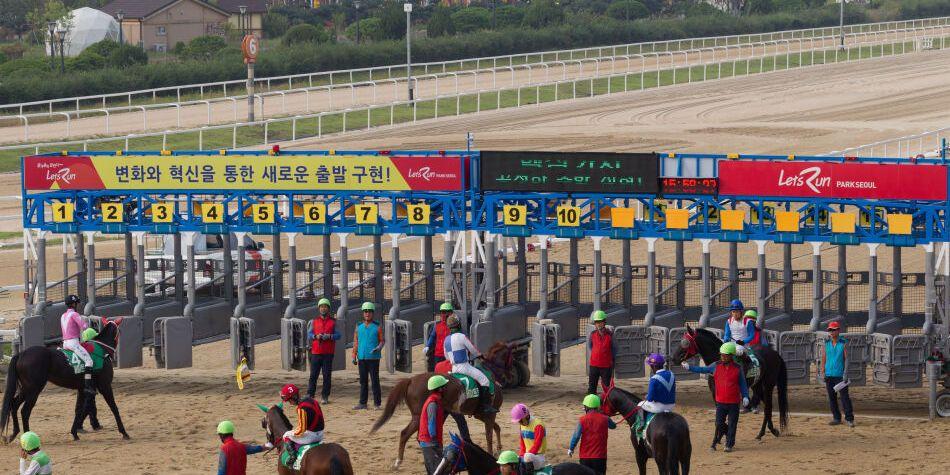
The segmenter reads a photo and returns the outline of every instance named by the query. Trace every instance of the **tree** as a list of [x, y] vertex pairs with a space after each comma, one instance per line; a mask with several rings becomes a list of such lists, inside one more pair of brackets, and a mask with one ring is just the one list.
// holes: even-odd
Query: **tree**
[[563, 12], [559, 5], [555, 5], [554, 0], [536, 0], [527, 7], [523, 21], [525, 25], [535, 28], [541, 28], [547, 26], [556, 25], [561, 23], [563, 19]]
[[27, 17], [34, 2], [30, 0], [4, 0], [4, 4], [0, 11], [0, 26], [17, 34], [19, 38], [23, 33], [29, 31], [29, 23]]
[[344, 32], [346, 24], [346, 15], [344, 11], [341, 10], [336, 12], [332, 16], [332, 23], [333, 33], [334, 39], [338, 41], [340, 37]]
[[442, 6], [437, 6], [427, 24], [427, 36], [431, 38], [442, 36], [449, 36], [454, 35], [456, 31], [454, 23], [449, 9]]
[[[381, 22], [379, 18], [373, 17], [361, 19], [359, 23], [360, 27], [361, 41], [381, 41], [385, 38], [382, 32]], [[346, 36], [351, 39], [355, 39], [357, 26], [355, 22], [346, 28]]]
[[376, 17], [380, 19], [382, 33], [385, 39], [392, 39], [396, 40], [404, 38], [406, 30], [406, 19], [402, 4], [392, 0], [387, 0], [377, 13]]
[[521, 26], [524, 19], [525, 13], [525, 9], [512, 5], [504, 5], [496, 8], [495, 15], [496, 28], [501, 29]]
[[184, 59], [209, 60], [213, 58], [220, 50], [224, 49], [227, 45], [224, 39], [219, 36], [199, 36], [191, 40], [185, 50]]
[[331, 37], [329, 32], [325, 28], [320, 28], [307, 24], [301, 24], [291, 27], [283, 37], [283, 45], [289, 45], [307, 43], [325, 43], [330, 42]]
[[144, 49], [136, 45], [122, 44], [113, 50], [106, 58], [107, 63], [113, 67], [123, 69], [131, 66], [148, 64], [148, 56]]
[[285, 34], [289, 26], [288, 18], [282, 14], [270, 12], [264, 15], [262, 22], [262, 29], [267, 38], [277, 38]]
[[491, 23], [491, 12], [485, 8], [477, 7], [468, 7], [452, 13], [451, 18], [456, 30], [460, 33], [468, 33], [479, 30], [488, 29]]
[[45, 39], [48, 35], [47, 22], [55, 22], [68, 29], [71, 25], [71, 17], [69, 8], [60, 0], [49, 0], [44, 4], [39, 4], [27, 14], [27, 20], [36, 36]]
[[629, 21], [641, 18], [647, 18], [650, 14], [648, 8], [640, 2], [636, 0], [617, 0], [610, 5], [607, 10], [607, 15], [613, 18], [621, 20]]

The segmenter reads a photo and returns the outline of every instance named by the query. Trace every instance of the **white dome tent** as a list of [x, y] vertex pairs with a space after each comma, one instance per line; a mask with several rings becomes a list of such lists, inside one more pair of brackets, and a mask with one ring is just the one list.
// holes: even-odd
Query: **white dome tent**
[[[57, 30], [66, 29], [65, 46], [66, 56], [75, 57], [92, 44], [107, 39], [118, 41], [119, 37], [119, 26], [117, 21], [107, 13], [88, 7], [83, 7], [70, 12], [70, 20], [66, 22], [60, 22], [57, 26]], [[57, 43], [57, 53], [60, 48]], [[47, 52], [49, 47], [47, 44]]]

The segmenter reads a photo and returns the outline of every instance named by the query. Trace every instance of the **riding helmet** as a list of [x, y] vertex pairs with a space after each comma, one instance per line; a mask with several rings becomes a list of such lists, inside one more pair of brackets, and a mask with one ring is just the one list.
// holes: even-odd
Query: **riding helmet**
[[371, 302], [366, 302], [362, 304], [361, 309], [364, 312], [368, 311], [373, 312], [375, 311], [375, 304]]
[[600, 397], [594, 394], [588, 394], [583, 400], [583, 406], [590, 409], [598, 409], [601, 405], [601, 401]]
[[81, 334], [81, 342], [87, 342], [95, 339], [99, 334], [95, 329], [91, 328], [86, 328]]
[[297, 386], [293, 384], [287, 384], [281, 389], [280, 394], [282, 400], [286, 401], [290, 399], [295, 396], [299, 395], [299, 390]]
[[736, 353], [736, 344], [733, 342], [727, 342], [722, 344], [720, 348], [720, 354], [724, 354], [735, 355]]
[[321, 298], [318, 302], [318, 307], [321, 306], [325, 305], [329, 307], [331, 306], [331, 302], [329, 299], [325, 298]]
[[20, 444], [24, 451], [31, 451], [36, 449], [40, 447], [40, 438], [35, 432], [29, 431], [24, 433], [20, 437]]
[[510, 450], [506, 450], [501, 453], [498, 458], [497, 463], [499, 465], [516, 464], [520, 463], [520, 459], [516, 452]]
[[591, 320], [595, 322], [604, 321], [607, 319], [606, 314], [603, 310], [597, 310], [592, 313]]
[[448, 380], [443, 376], [439, 375], [435, 375], [430, 377], [427, 382], [427, 386], [428, 390], [434, 390], [442, 387], [448, 384]]
[[222, 435], [233, 435], [235, 431], [234, 425], [231, 421], [225, 420], [219, 423], [217, 427], [217, 434]]
[[735, 299], [731, 301], [730, 306], [730, 311], [736, 310], [740, 311], [744, 310], [744, 306], [741, 300], [737, 299]]
[[452, 312], [455, 310], [454, 309], [453, 305], [449, 302], [445, 302], [440, 305], [439, 311], [440, 309], [440, 312]]
[[649, 355], [647, 359], [647, 363], [652, 367], [663, 367], [665, 364], [665, 359], [663, 355], [656, 353], [652, 353], [654, 354]]
[[751, 318], [755, 319], [759, 316], [756, 310], [749, 309], [751, 310], [746, 310], [743, 316], [749, 318]]
[[518, 422], [530, 415], [528, 407], [522, 403], [518, 403], [512, 408], [511, 413], [511, 422]]
[[70, 295], [66, 297], [65, 302], [65, 306], [69, 307], [73, 305], [77, 305], [81, 302], [80, 301], [79, 297], [75, 295]]

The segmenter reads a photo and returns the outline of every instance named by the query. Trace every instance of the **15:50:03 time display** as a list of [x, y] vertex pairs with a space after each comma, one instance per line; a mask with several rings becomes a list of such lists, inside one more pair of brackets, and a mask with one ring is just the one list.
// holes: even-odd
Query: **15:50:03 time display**
[[660, 192], [662, 195], [681, 194], [718, 195], [719, 183], [718, 178], [697, 178], [675, 177], [660, 177]]

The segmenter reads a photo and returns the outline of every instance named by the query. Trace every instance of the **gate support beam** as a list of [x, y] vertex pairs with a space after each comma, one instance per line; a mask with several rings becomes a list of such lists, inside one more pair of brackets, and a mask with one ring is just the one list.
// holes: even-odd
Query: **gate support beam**
[[95, 252], [95, 244], [94, 240], [95, 232], [84, 232], [85, 236], [87, 253], [86, 266], [86, 286], [87, 300], [83, 312], [84, 315], [91, 315], [95, 312], [96, 302], [96, 275]]
[[[323, 297], [330, 299], [332, 303], [334, 279], [333, 278], [333, 271], [331, 245], [331, 238], [329, 234], [325, 234], [322, 239], [323, 257], [322, 271], [323, 281]], [[341, 283], [340, 291], [342, 294], [346, 280], [342, 280]], [[345, 238], [341, 238], [341, 243], [345, 242]], [[296, 280], [294, 280], [294, 285], [296, 285]]]
[[126, 232], [124, 236], [126, 285], [126, 298], [130, 303], [136, 301], [136, 282], [135, 261], [133, 257], [133, 242], [131, 233]]
[[[934, 262], [934, 243], [929, 243], [924, 245], [925, 253], [924, 268], [925, 266], [925, 295], [924, 324], [922, 330], [923, 335], [931, 335], [933, 332], [933, 319], [935, 311], [936, 300]], [[947, 327], [947, 322], [943, 322], [945, 327]]]
[[[397, 319], [400, 311], [401, 281], [400, 251], [399, 244], [399, 233], [390, 234], [391, 240], [392, 262], [392, 305], [389, 314], [389, 318], [393, 320]], [[382, 265], [377, 268], [377, 281], [382, 280]], [[375, 288], [377, 296], [383, 292], [383, 287], [381, 286]], [[381, 255], [377, 255], [379, 258], [381, 264]], [[377, 239], [381, 236], [375, 236]], [[380, 241], [379, 239], [381, 249], [381, 238]]]
[[[77, 273], [77, 293], [81, 300], [86, 301], [88, 296], [87, 293], [87, 274], [85, 271], [87, 264], [85, 249], [85, 243], [83, 232], [76, 233], [74, 248]], [[63, 279], [69, 278], [68, 266], [64, 266], [64, 270]], [[65, 294], [68, 289], [68, 282], [64, 290]], [[66, 253], [64, 248], [64, 262], [65, 264]]]
[[[231, 236], [230, 232], [222, 234], [223, 250], [223, 257], [224, 287], [226, 290], [225, 296], [229, 306], [232, 307], [235, 305], [235, 292], [234, 271], [234, 263], [232, 253], [234, 249], [232, 245]], [[244, 250], [243, 241], [236, 244], [238, 251], [243, 254]]]
[[[374, 273], [374, 288], [375, 304], [381, 308], [385, 306], [384, 277], [384, 266], [382, 258], [382, 254], [381, 235], [373, 235], [373, 251]], [[392, 269], [394, 274], [399, 271], [398, 265]], [[397, 296], [394, 300], [399, 300]], [[394, 262], [398, 262], [397, 258]], [[395, 246], [392, 248], [395, 250]]]
[[133, 311], [133, 316], [144, 317], [145, 305], [145, 268], [146, 264], [145, 257], [145, 232], [135, 232], [131, 233], [135, 240], [136, 248], [136, 262], [137, 260], [135, 284], [136, 292], [136, 302]]
[[738, 268], [738, 243], [734, 242], [729, 242], [729, 270], [728, 274], [729, 286], [729, 296], [730, 300], [739, 299]]
[[569, 271], [571, 282], [570, 287], [570, 302], [575, 308], [579, 306], [580, 298], [580, 283], [579, 278], [580, 272], [578, 255], [579, 239], [575, 238], [570, 238], [569, 267]]
[[701, 301], [702, 305], [702, 309], [698, 327], [703, 328], [707, 327], [711, 311], [711, 260], [710, 249], [711, 239], [701, 239], [702, 251], [702, 266], [701, 271], [702, 293]]
[[821, 242], [811, 242], [813, 254], [813, 293], [812, 316], [809, 327], [809, 331], [818, 331], [821, 318], [823, 294], [823, 280], [821, 258]]
[[658, 238], [646, 238], [648, 254], [647, 259], [647, 312], [644, 319], [644, 326], [648, 327], [653, 325], [656, 309], [656, 278], [655, 274], [656, 256], [655, 245]]
[[603, 285], [602, 281], [603, 277], [602, 266], [602, 258], [601, 243], [602, 237], [591, 237], [594, 248], [594, 259], [593, 263], [594, 267], [593, 274], [593, 310], [596, 311], [601, 310], [601, 304], [603, 295]]
[[838, 309], [842, 317], [847, 317], [848, 311], [848, 290], [847, 267], [847, 247], [844, 245], [838, 245], [838, 265], [837, 269], [838, 279]]
[[548, 235], [539, 236], [541, 249], [540, 247], [539, 290], [539, 309], [536, 317], [538, 321], [546, 318], [548, 307], [548, 293], [549, 289], [548, 278]]
[[793, 282], [792, 259], [792, 249], [791, 244], [783, 244], [783, 285], [784, 289], [782, 307], [783, 305], [783, 312], [791, 316], [794, 309], [793, 290], [794, 286]]
[[287, 233], [288, 241], [289, 265], [289, 283], [288, 304], [284, 313], [284, 319], [294, 319], [297, 305], [297, 263], [296, 240], [297, 233]]
[[453, 292], [454, 280], [454, 258], [455, 242], [453, 238], [453, 233], [450, 231], [445, 233], [444, 237], [443, 266], [443, 300], [454, 304]]
[[[187, 303], [183, 310], [183, 316], [189, 318], [193, 317], [194, 308], [196, 304], [196, 290], [194, 256], [195, 258], [194, 247], [195, 238], [199, 234], [196, 232], [185, 232], [180, 234], [184, 242], [186, 250], [187, 270], [187, 280], [188, 284], [187, 293]], [[244, 277], [243, 268], [240, 277], [243, 282]], [[240, 257], [243, 259], [243, 247]]]
[[[877, 286], [878, 282], [877, 267], [877, 251], [878, 243], [868, 243], [867, 245], [869, 252], [869, 287], [868, 291], [869, 299], [868, 320], [866, 324], [866, 333], [869, 335], [875, 332], [877, 323], [878, 307], [878, 297]], [[843, 314], [847, 316], [847, 309], [845, 306]]]
[[765, 247], [768, 241], [758, 240], [756, 242], [758, 257], [757, 284], [757, 301], [758, 315], [756, 324], [759, 328], [763, 328], [765, 317], [767, 311], [766, 302], [769, 292], [767, 273]]
[[37, 238], [35, 246], [36, 258], [36, 299], [33, 308], [33, 316], [44, 316], [48, 297], [47, 296], [46, 247], [46, 238], [48, 231], [41, 230], [37, 232]]
[[175, 274], [175, 286], [174, 290], [175, 294], [175, 298], [178, 303], [182, 313], [184, 315], [185, 304], [184, 291], [184, 276], [185, 270], [182, 255], [182, 233], [175, 233], [173, 236], [173, 251], [174, 253], [173, 266]]
[[[344, 323], [348, 306], [349, 284], [349, 269], [348, 258], [347, 233], [338, 233], [340, 244], [340, 281], [339, 288], [340, 304], [337, 311], [337, 319]], [[332, 282], [332, 273], [331, 275], [331, 284]]]
[[517, 240], [517, 246], [518, 246], [516, 255], [518, 274], [518, 283], [517, 288], [519, 303], [523, 304], [528, 301], [527, 278], [526, 245], [526, 239], [520, 236]]
[[282, 246], [280, 233], [274, 233], [272, 241], [273, 245], [271, 269], [272, 287], [272, 301], [279, 306], [282, 304], [284, 290], [282, 256]]
[[238, 280], [237, 289], [237, 304], [234, 309], [233, 314], [233, 318], [240, 318], [244, 317], [246, 305], [246, 254], [244, 247], [245, 232], [234, 232], [238, 245], [238, 265], [237, 276]]
[[426, 279], [425, 292], [425, 300], [433, 310], [437, 310], [434, 281], [435, 272], [434, 270], [433, 247], [433, 241], [432, 236], [425, 236], [423, 240], [423, 271]]
[[685, 277], [684, 246], [684, 241], [676, 241], [675, 246], [675, 270], [676, 292], [676, 301], [675, 308], [681, 312], [685, 311], [686, 292]]
[[[903, 303], [902, 270], [902, 250], [900, 246], [892, 246], [892, 281], [894, 284], [893, 294], [894, 310], [894, 315], [899, 319], [903, 314]], [[925, 267], [932, 267], [930, 263], [925, 262]], [[926, 309], [926, 300], [925, 307]]]
[[622, 291], [622, 299], [624, 308], [629, 310], [632, 305], [632, 264], [631, 257], [630, 240], [626, 239], [621, 239], [622, 255], [622, 276], [623, 280]]
[[485, 274], [484, 278], [485, 294], [485, 308], [482, 320], [490, 322], [496, 305], [496, 281], [498, 270], [497, 271], [496, 237], [487, 231], [484, 236], [485, 258]]

